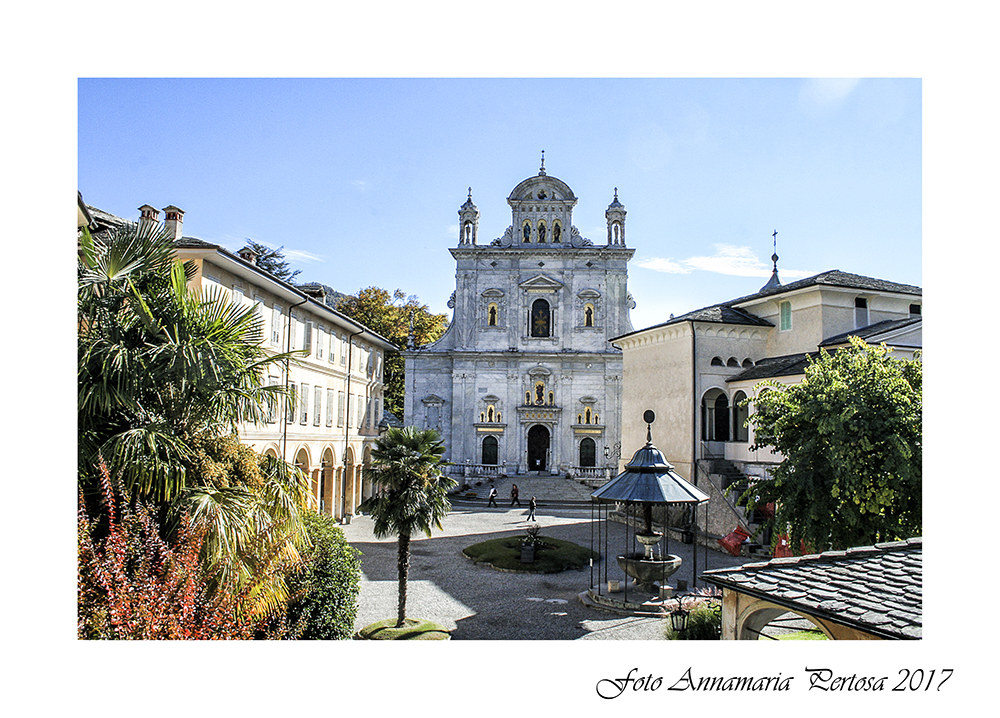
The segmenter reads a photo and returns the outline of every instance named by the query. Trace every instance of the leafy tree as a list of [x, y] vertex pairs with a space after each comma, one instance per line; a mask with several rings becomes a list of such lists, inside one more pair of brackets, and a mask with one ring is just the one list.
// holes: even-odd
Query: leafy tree
[[276, 250], [248, 238], [245, 246], [253, 251], [256, 255], [256, 263], [259, 268], [286, 282], [291, 283], [300, 274], [301, 270], [292, 271], [284, 257], [283, 245]]
[[[344, 298], [337, 305], [338, 311], [366, 325], [399, 347], [406, 347], [411, 330], [411, 320], [414, 344], [418, 346], [435, 341], [443, 334], [447, 326], [447, 317], [443, 314], [434, 314], [414, 296], [408, 296], [398, 288], [391, 294], [386, 290], [375, 287], [367, 287], [355, 295]], [[397, 352], [388, 352], [385, 360], [384, 377], [384, 402], [387, 410], [402, 418], [405, 380], [405, 362]]]
[[446, 493], [457, 484], [454, 480], [443, 475], [440, 470], [445, 449], [436, 431], [411, 427], [389, 428], [376, 444], [371, 456], [373, 482], [377, 493], [362, 504], [361, 510], [372, 514], [374, 534], [380, 538], [392, 535], [397, 535], [398, 607], [396, 627], [402, 627], [406, 619], [405, 611], [411, 536], [418, 531], [430, 536], [432, 527], [442, 528], [441, 521], [451, 507]]
[[850, 346], [831, 354], [824, 351], [806, 367], [804, 382], [787, 387], [773, 382], [757, 394], [749, 420], [756, 433], [755, 449], [770, 447], [785, 457], [772, 473], [774, 480], [756, 483], [747, 494], [751, 506], [774, 502], [777, 509], [771, 524], [782, 534], [789, 525], [793, 547], [802, 539], [811, 549], [843, 548], [911, 537], [921, 533], [922, 425], [922, 363], [890, 359], [887, 346], [872, 346], [854, 337]]
[[357, 609], [357, 600], [360, 589], [360, 552], [347, 542], [332, 516], [310, 512], [306, 516], [306, 524], [310, 541], [309, 547], [303, 552], [304, 568], [290, 578], [290, 589], [294, 598], [289, 608], [291, 623], [303, 626], [299, 638], [323, 640], [351, 638]]

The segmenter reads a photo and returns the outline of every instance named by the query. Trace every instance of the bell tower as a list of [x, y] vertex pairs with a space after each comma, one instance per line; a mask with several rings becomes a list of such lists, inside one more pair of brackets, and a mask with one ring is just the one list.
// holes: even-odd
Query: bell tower
[[465, 203], [459, 209], [459, 246], [473, 245], [477, 245], [477, 237], [479, 217], [479, 213], [478, 209], [471, 199], [471, 188], [470, 186], [468, 197]]
[[607, 244], [610, 246], [625, 246], [625, 218], [627, 213], [624, 206], [618, 201], [618, 192], [617, 187], [614, 190], [614, 198], [606, 211], [606, 215], [608, 231], [608, 239]]

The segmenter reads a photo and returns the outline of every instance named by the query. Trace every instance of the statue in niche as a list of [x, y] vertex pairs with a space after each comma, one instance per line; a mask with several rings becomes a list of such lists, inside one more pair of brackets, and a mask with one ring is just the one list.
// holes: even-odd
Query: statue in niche
[[553, 242], [560, 242], [561, 232], [561, 227], [559, 224], [555, 224], [553, 231]]
[[539, 242], [545, 242], [546, 230], [544, 223], [540, 223], [538, 230], [539, 238]]
[[471, 225], [467, 223], [465, 226], [465, 237], [467, 243], [471, 240]]
[[535, 386], [536, 404], [541, 405], [544, 401], [544, 388], [542, 384], [539, 384]]
[[530, 242], [530, 225], [526, 223], [523, 228], [523, 242]]
[[593, 308], [588, 306], [585, 311], [585, 327], [593, 327]]
[[489, 326], [497, 326], [497, 310], [496, 306], [490, 306], [489, 311]]

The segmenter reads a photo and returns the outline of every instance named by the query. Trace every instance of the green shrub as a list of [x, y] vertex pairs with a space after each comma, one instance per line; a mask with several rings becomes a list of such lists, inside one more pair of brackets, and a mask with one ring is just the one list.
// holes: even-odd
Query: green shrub
[[[568, 541], [542, 536], [526, 539], [518, 535], [493, 539], [464, 548], [463, 554], [479, 563], [486, 563], [496, 568], [535, 573], [552, 573], [583, 568], [588, 565], [591, 558], [596, 561], [600, 560], [600, 554]], [[535, 559], [533, 563], [521, 563], [520, 558], [522, 544], [531, 539], [535, 547]]]
[[307, 511], [304, 517], [311, 545], [303, 551], [305, 562], [304, 568], [289, 578], [290, 591], [293, 598], [289, 610], [290, 621], [300, 626], [302, 639], [348, 639], [352, 637], [357, 608], [357, 600], [360, 589], [360, 552], [348, 544], [335, 520], [328, 515]]
[[719, 640], [721, 636], [721, 614], [713, 610], [707, 604], [702, 604], [691, 610], [688, 618], [687, 629], [682, 632], [675, 632], [668, 623], [666, 631], [666, 639], [671, 640]]

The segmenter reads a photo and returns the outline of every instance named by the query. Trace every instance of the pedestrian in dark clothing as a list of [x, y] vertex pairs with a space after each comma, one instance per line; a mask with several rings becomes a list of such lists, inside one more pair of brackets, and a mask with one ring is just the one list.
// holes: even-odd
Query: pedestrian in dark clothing
[[532, 520], [537, 521], [535, 517], [535, 513], [537, 505], [536, 499], [533, 495], [529, 503], [529, 511], [528, 520]]
[[495, 487], [491, 487], [488, 497], [488, 507], [492, 506], [493, 507], [498, 507], [496, 500], [497, 492]]
[[511, 506], [517, 505], [519, 508], [521, 505], [519, 499], [519, 491], [517, 485], [513, 483], [511, 491]]

